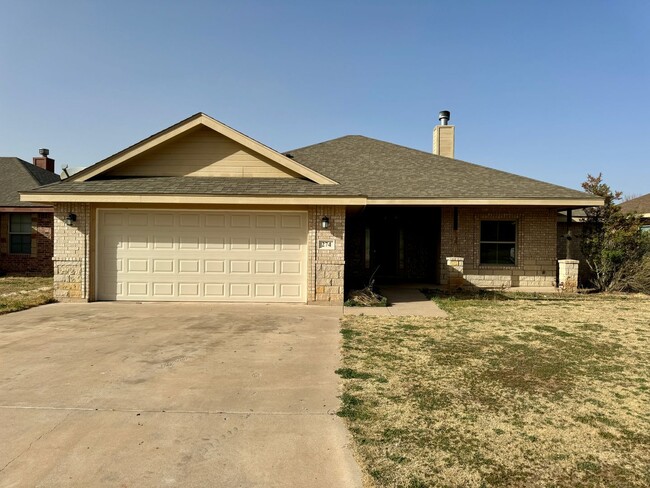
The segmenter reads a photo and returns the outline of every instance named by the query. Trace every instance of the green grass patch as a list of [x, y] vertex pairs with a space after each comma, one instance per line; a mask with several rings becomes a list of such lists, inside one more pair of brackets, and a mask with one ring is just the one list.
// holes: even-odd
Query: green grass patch
[[45, 304], [54, 302], [52, 289], [53, 281], [52, 277], [0, 277], [0, 315], [23, 310]]

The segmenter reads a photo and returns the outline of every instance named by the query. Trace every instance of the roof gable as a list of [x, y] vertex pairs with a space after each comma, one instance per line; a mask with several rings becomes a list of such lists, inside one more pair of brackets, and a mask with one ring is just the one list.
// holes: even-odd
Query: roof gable
[[201, 176], [302, 178], [307, 179], [319, 184], [336, 184], [336, 182], [311, 169], [304, 166], [214, 119], [201, 112], [132, 146], [72, 176], [67, 180], [79, 182], [110, 177], [133, 176]]

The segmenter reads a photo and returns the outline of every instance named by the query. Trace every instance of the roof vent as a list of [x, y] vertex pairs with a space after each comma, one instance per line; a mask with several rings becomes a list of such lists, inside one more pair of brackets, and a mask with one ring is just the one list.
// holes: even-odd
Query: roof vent
[[450, 118], [450, 111], [443, 111], [439, 112], [439, 115], [440, 125], [446, 126], [447, 125]]
[[42, 156], [47, 157], [49, 154], [49, 149], [45, 148], [41, 148], [40, 150], [39, 148], [39, 154]]

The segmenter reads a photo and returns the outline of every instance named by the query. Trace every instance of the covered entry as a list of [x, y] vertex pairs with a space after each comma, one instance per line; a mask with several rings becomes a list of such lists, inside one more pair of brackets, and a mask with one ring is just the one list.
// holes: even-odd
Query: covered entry
[[378, 284], [409, 282], [437, 283], [440, 249], [440, 209], [431, 207], [375, 206], [371, 207], [349, 209], [346, 219], [346, 286], [349, 290], [367, 285], [370, 275], [376, 272], [375, 277]]

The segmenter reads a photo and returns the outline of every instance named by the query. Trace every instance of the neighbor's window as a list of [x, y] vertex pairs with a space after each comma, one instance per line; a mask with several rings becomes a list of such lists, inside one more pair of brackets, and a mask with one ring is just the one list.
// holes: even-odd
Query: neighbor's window
[[515, 265], [516, 257], [516, 221], [481, 221], [480, 236], [480, 264]]
[[32, 228], [32, 218], [31, 214], [27, 213], [25, 214], [11, 214], [10, 217], [9, 235], [10, 241], [10, 253], [15, 254], [31, 254]]

